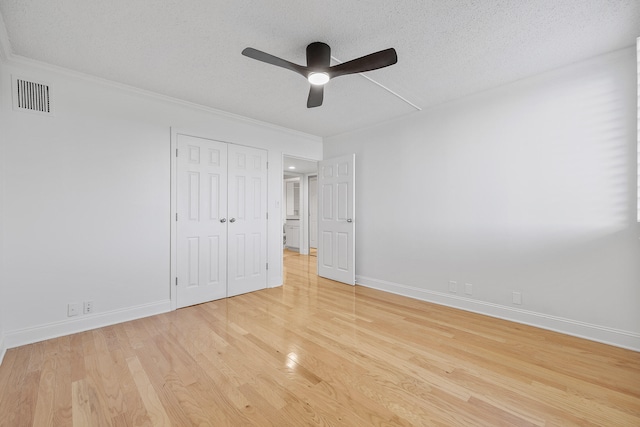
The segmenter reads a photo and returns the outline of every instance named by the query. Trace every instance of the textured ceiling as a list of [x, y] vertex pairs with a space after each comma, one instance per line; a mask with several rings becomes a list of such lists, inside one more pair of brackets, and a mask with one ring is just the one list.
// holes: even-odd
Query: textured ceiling
[[217, 0], [0, 0], [0, 10], [9, 36], [10, 53], [319, 136], [330, 136], [415, 112], [416, 108], [360, 75], [344, 76], [328, 82], [324, 104], [320, 108], [306, 109], [308, 83], [295, 73], [241, 56], [242, 48], [252, 47], [304, 65], [305, 47], [313, 40], [330, 44], [334, 58], [345, 61], [390, 47], [397, 49], [398, 64], [365, 74], [422, 109], [610, 51], [633, 45], [640, 34], [640, 0], [442, 0], [438, 1], [418, 0], [320, 0], [239, 1]]

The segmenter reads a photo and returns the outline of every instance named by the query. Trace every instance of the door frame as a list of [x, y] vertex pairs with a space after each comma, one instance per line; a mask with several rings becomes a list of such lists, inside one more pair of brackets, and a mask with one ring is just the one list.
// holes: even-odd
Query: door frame
[[[317, 183], [319, 175], [317, 171], [316, 173], [308, 174], [305, 175], [306, 186], [307, 188], [306, 194], [307, 198], [306, 200], [307, 212], [307, 248], [310, 255], [311, 249], [311, 243], [310, 236], [311, 238], [310, 215], [311, 211], [310, 202], [311, 201], [309, 189], [310, 189], [310, 183], [311, 179], [315, 177], [316, 181], [316, 208], [318, 208], [318, 188]], [[319, 239], [316, 234], [316, 250], [318, 249]], [[318, 220], [317, 216], [318, 212], [316, 212], [316, 221]]]
[[[301, 211], [300, 216], [305, 215], [305, 219], [301, 221], [301, 227], [300, 232], [301, 236], [300, 249], [300, 254], [309, 255], [309, 244], [308, 193], [308, 180], [309, 176], [317, 176], [319, 172], [311, 173], [300, 173], [291, 171], [289, 174], [300, 177], [300, 203]], [[286, 195], [284, 192], [284, 157], [293, 158], [317, 163], [323, 159], [316, 159], [286, 152], [282, 152], [280, 168], [280, 187], [281, 191], [280, 204], [280, 214], [279, 221], [283, 221], [286, 216], [285, 212], [286, 206]], [[282, 263], [281, 268], [281, 276], [284, 283], [284, 266]], [[280, 258], [282, 259], [284, 255], [284, 249], [281, 244], [281, 254]], [[306, 248], [306, 252], [303, 253], [304, 248]]]
[[169, 288], [171, 311], [177, 310], [177, 264], [177, 223], [176, 219], [177, 215], [177, 155], [177, 134], [183, 134], [172, 127], [170, 129], [170, 216], [169, 220], [170, 224], [170, 273]]

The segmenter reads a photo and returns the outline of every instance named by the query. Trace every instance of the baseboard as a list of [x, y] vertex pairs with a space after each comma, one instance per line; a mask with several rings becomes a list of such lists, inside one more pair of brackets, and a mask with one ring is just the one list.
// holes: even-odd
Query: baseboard
[[49, 339], [72, 334], [137, 319], [146, 317], [171, 311], [171, 304], [170, 300], [146, 304], [119, 310], [76, 317], [57, 322], [37, 326], [8, 332], [6, 333], [4, 343], [6, 348], [11, 348], [33, 343]]
[[640, 352], [640, 334], [555, 316], [472, 299], [450, 294], [428, 290], [362, 276], [356, 276], [356, 284], [420, 300], [489, 316], [532, 326], [615, 346]]

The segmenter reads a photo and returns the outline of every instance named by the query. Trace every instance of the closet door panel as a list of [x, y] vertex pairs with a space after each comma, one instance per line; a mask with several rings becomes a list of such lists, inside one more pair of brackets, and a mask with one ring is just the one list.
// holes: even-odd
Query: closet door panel
[[177, 142], [178, 153], [176, 174], [177, 196], [176, 256], [177, 260], [177, 306], [182, 307], [201, 303], [225, 297], [227, 293], [226, 251], [227, 243], [227, 226], [226, 222], [227, 200], [227, 143], [183, 135], [178, 135]]
[[267, 254], [267, 154], [265, 150], [229, 144], [228, 151], [228, 171], [229, 185], [228, 189], [229, 243], [228, 253], [235, 255], [229, 257], [228, 262], [229, 271], [228, 284], [228, 296], [231, 296], [266, 288], [267, 278], [266, 272]]

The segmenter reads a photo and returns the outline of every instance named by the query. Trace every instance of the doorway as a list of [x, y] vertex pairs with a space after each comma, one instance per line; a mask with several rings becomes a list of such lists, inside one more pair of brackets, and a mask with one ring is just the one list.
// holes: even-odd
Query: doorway
[[[312, 248], [310, 242], [315, 240], [317, 269], [318, 276], [355, 286], [355, 155], [354, 153], [320, 161], [311, 161], [283, 155], [283, 202], [281, 206], [285, 255], [309, 255]], [[317, 230], [312, 230], [310, 214], [312, 210], [317, 214]], [[309, 189], [315, 187], [315, 201], [311, 200]]]
[[318, 228], [317, 223], [318, 212], [317, 191], [317, 172], [318, 162], [284, 155], [283, 160], [283, 193], [282, 212], [283, 234], [283, 245], [285, 252], [292, 252], [304, 255], [317, 255]]

